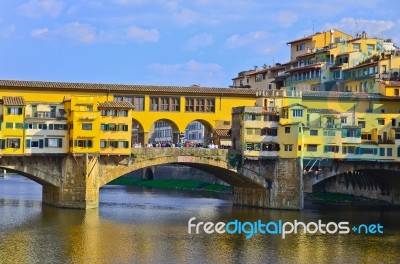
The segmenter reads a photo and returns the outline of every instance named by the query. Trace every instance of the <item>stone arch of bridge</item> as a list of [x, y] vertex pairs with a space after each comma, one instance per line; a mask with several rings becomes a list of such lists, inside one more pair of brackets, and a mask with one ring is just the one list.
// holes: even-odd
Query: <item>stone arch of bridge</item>
[[31, 180], [43, 186], [48, 186], [59, 187], [60, 183], [59, 178], [54, 177], [38, 169], [30, 169], [29, 172], [28, 172], [22, 168], [14, 168], [7, 166], [0, 166], [0, 169], [4, 170], [8, 173], [15, 173]]
[[[100, 157], [99, 162], [100, 169], [99, 170], [101, 175], [100, 178], [99, 187], [103, 186], [115, 179], [133, 171], [139, 170], [153, 166], [171, 164], [179, 164], [195, 168], [206, 172], [213, 175], [234, 187], [261, 189], [266, 189], [267, 184], [264, 178], [260, 176], [250, 176], [248, 177], [241, 174], [234, 170], [228, 168], [225, 158], [214, 153], [202, 155], [189, 155], [191, 156], [178, 155], [174, 156], [172, 152], [171, 155], [164, 155], [149, 157], [141, 160], [137, 159], [130, 163], [126, 163], [123, 167], [120, 162], [106, 162], [104, 158]], [[175, 150], [166, 148], [158, 150], [162, 151], [166, 150], [171, 151]]]
[[396, 170], [371, 168], [366, 169], [358, 169], [346, 171], [335, 174], [334, 173], [320, 177], [316, 173], [312, 182], [305, 180], [305, 190], [309, 192], [316, 192], [327, 191], [325, 186], [332, 186], [328, 189], [335, 185], [334, 190], [342, 190], [347, 192], [345, 193], [351, 193], [376, 199], [385, 200], [399, 205], [400, 195], [400, 172]]

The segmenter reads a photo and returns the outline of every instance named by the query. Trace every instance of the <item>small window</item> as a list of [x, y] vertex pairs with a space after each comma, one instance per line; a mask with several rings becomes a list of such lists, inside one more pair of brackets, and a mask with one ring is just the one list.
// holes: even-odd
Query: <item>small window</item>
[[284, 151], [292, 151], [293, 147], [293, 145], [284, 145]]
[[310, 130], [310, 135], [313, 136], [318, 136], [318, 130]]
[[307, 151], [310, 152], [316, 152], [317, 150], [317, 145], [313, 144], [309, 145], [307, 145]]
[[360, 50], [360, 44], [358, 43], [353, 43], [353, 49], [356, 50]]
[[92, 124], [90, 123], [82, 123], [82, 130], [92, 130]]
[[378, 125], [385, 125], [385, 119], [378, 119]]
[[285, 127], [285, 133], [290, 133], [290, 127]]
[[293, 117], [302, 117], [303, 115], [303, 110], [301, 109], [294, 109], [292, 110], [293, 112]]

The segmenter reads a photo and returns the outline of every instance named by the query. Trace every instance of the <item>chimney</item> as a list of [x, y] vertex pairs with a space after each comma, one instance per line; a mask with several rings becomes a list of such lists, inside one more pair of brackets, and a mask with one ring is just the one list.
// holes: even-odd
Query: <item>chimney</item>
[[331, 35], [330, 44], [334, 44], [334, 30], [332, 30], [334, 29], [330, 30]]

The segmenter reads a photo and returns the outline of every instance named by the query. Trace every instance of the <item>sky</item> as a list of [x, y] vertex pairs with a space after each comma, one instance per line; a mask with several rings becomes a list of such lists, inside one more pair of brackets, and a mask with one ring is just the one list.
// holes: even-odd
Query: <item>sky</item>
[[78, 82], [155, 85], [189, 86], [194, 84], [207, 87], [228, 87], [238, 72], [289, 60], [290, 47], [285, 44], [292, 40], [326, 30], [337, 29], [352, 35], [366, 31], [370, 37], [390, 38], [400, 47], [400, 17], [398, 12], [400, 5], [399, 0], [304, 0], [267, 1], [261, 0], [120, 0], [0, 0], [0, 79], [43, 81]]

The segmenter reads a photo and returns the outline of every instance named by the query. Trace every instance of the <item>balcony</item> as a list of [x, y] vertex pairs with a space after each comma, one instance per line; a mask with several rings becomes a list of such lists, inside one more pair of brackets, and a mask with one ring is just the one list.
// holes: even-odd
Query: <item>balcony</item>
[[306, 127], [322, 127], [322, 123], [320, 122], [313, 122], [307, 121], [306, 125], [308, 126]]
[[[66, 115], [64, 111], [59, 111], [61, 112], [57, 114], [56, 112], [38, 111], [32, 114], [32, 116], [28, 115], [27, 114], [26, 118], [46, 119], [66, 119]], [[62, 110], [64, 109], [59, 109]]]
[[385, 139], [378, 139], [378, 144], [395, 144], [395, 141], [393, 139], [389, 138]]
[[332, 129], [341, 129], [342, 127], [342, 125], [340, 124], [335, 124], [327, 123], [325, 126], [325, 128]]

